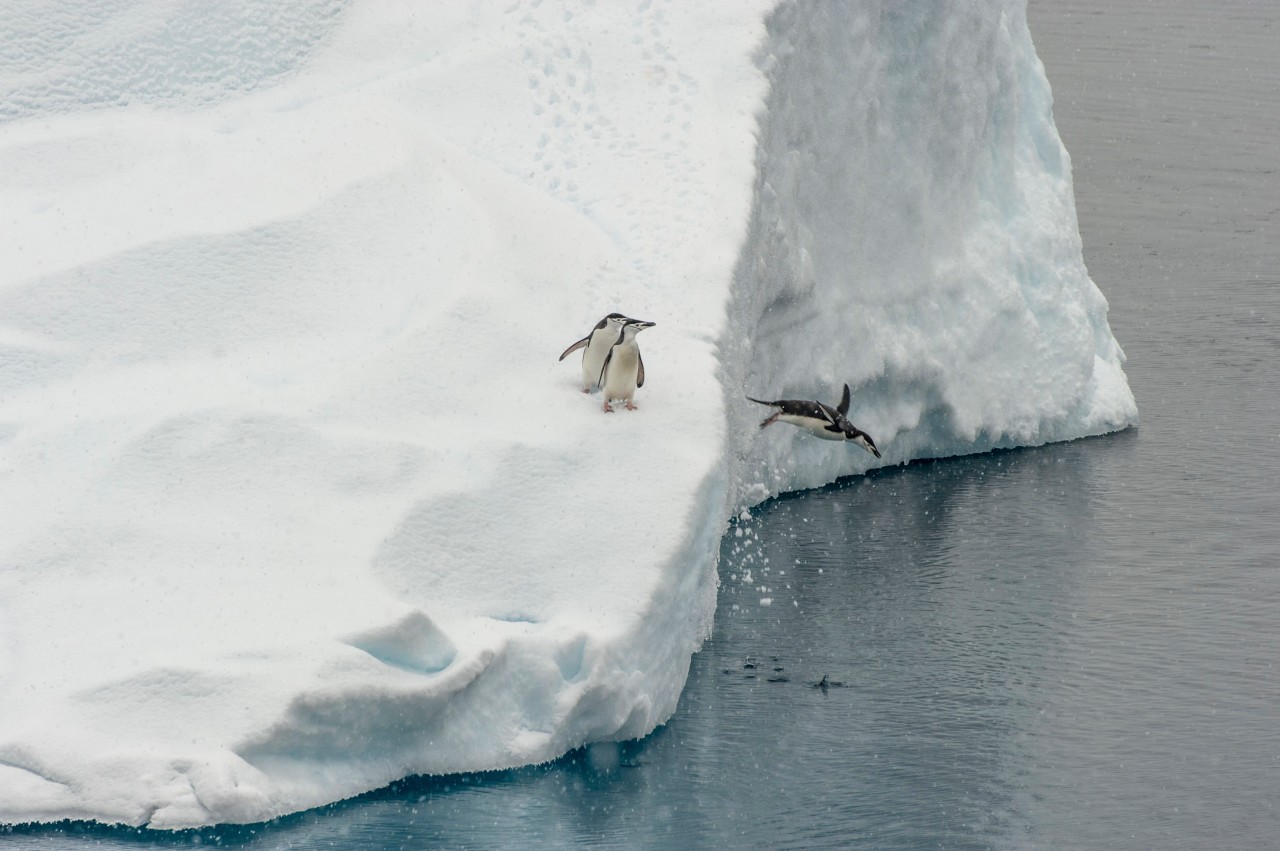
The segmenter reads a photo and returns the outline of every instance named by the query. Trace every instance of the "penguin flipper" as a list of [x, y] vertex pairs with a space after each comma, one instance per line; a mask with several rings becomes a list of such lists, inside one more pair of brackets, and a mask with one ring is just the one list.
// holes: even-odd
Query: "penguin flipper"
[[850, 390], [847, 382], [844, 386], [841, 400], [836, 410], [843, 415], [847, 415], [849, 409], [851, 397]]
[[576, 342], [569, 347], [559, 356], [558, 360], [561, 361], [571, 353], [588, 345], [590, 341], [590, 335]]
[[829, 424], [825, 430], [842, 431], [837, 424], [837, 418], [833, 414], [832, 409], [828, 406], [820, 402], [816, 402], [817, 406], [823, 417], [827, 420]]
[[637, 388], [643, 387], [645, 380], [645, 371], [642, 356], [637, 353], [638, 363]]
[[611, 347], [606, 356], [603, 362], [599, 378], [597, 382], [597, 386], [603, 388], [605, 377], [606, 374], [613, 355], [613, 347]]

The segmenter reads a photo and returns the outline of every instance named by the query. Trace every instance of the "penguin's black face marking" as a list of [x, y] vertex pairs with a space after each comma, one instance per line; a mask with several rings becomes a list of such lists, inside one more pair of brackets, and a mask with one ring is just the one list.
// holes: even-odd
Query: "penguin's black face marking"
[[845, 434], [845, 440], [858, 444], [878, 458], [882, 457], [871, 436], [849, 424]]
[[594, 327], [594, 331], [604, 330], [612, 320], [613, 321], [624, 323], [630, 320], [624, 315], [616, 312], [609, 314], [600, 320]]
[[881, 457], [869, 435], [854, 426], [843, 413], [837, 413], [834, 424], [828, 427], [828, 431], [841, 433], [846, 441], [854, 442], [872, 452], [877, 457]]

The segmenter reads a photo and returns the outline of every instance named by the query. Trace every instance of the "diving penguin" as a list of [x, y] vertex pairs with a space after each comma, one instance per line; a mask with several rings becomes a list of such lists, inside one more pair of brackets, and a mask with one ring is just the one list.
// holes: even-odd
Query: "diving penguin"
[[847, 418], [851, 396], [849, 388], [845, 383], [840, 404], [835, 408], [817, 401], [793, 400], [766, 401], [747, 396], [748, 400], [762, 404], [776, 407], [780, 409], [762, 422], [759, 427], [764, 428], [779, 420], [798, 426], [823, 439], [853, 442], [869, 451], [877, 458], [882, 457], [871, 436], [853, 426]]
[[560, 355], [559, 360], [563, 361], [569, 354], [580, 348], [585, 348], [582, 361], [582, 393], [588, 393], [599, 387], [599, 380], [605, 357], [618, 337], [623, 322], [627, 321], [627, 317], [617, 312], [608, 315], [599, 321], [587, 336], [574, 343]]
[[598, 383], [603, 391], [604, 400], [603, 409], [605, 413], [614, 411], [609, 402], [618, 399], [624, 400], [626, 409], [634, 411], [636, 407], [632, 401], [636, 389], [644, 385], [645, 377], [644, 366], [635, 336], [645, 328], [653, 327], [656, 323], [631, 319], [624, 319], [620, 332], [605, 357], [601, 370]]

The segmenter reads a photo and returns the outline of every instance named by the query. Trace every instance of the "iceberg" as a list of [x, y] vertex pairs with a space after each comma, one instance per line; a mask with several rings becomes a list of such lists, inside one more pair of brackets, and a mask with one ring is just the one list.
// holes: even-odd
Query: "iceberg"
[[[669, 718], [715, 609], [717, 547], [730, 517], [769, 497], [890, 463], [1105, 434], [1138, 419], [1101, 294], [1083, 265], [1067, 155], [1053, 126], [1051, 93], [1018, 0], [942, 7], [922, 0], [829, 4], [814, 2], [416, 4], [407, 0], [247, 0], [232, 13], [206, 4], [9, 4], [0, 14], [0, 87], [0, 220], [0, 760], [0, 823], [82, 819], [166, 829], [264, 820], [358, 794], [412, 774], [494, 769], [548, 761], [584, 744], [642, 737]], [[611, 310], [658, 323], [641, 340], [647, 378], [634, 410], [605, 414], [560, 352]], [[764, 411], [744, 397], [837, 399], [845, 382], [854, 390], [850, 419], [874, 436], [884, 459], [783, 426], [757, 428]]]

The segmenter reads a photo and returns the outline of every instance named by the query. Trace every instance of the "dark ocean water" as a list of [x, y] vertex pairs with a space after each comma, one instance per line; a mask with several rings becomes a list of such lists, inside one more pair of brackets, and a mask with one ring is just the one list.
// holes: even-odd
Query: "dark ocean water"
[[356, 800], [259, 826], [170, 835], [69, 826], [0, 834], [3, 848], [55, 848], [220, 845], [259, 849], [471, 847], [1280, 848], [1280, 221], [1280, 5], [1270, 2], [1034, 1], [1031, 27], [1056, 95], [1055, 117], [1073, 160], [1080, 221], [1090, 272], [1106, 294], [1143, 419], [1138, 429], [1105, 438], [892, 469], [768, 503], [725, 538], [715, 636], [694, 660], [680, 709], [670, 723], [643, 742], [594, 748], [547, 766], [491, 775], [411, 780]]

